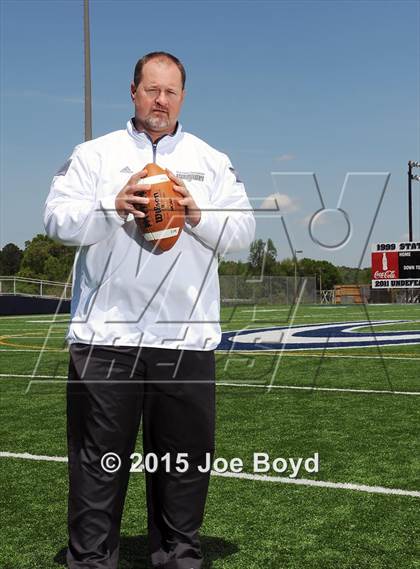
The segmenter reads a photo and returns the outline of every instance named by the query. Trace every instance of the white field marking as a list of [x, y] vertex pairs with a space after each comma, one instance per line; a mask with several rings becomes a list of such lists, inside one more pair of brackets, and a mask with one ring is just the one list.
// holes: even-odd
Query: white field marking
[[347, 309], [350, 307], [346, 306], [330, 306], [327, 305], [323, 306], [315, 306], [310, 309]]
[[[362, 355], [321, 354], [318, 348], [318, 353], [313, 354], [307, 353], [299, 353], [299, 350], [294, 351], [290, 350], [284, 356], [293, 357], [337, 358], [358, 359], [376, 359], [403, 360], [412, 361], [420, 360], [420, 357], [414, 356], [388, 356], [382, 355], [378, 356]], [[241, 356], [242, 354], [247, 355], [265, 356], [278, 354], [278, 350], [261, 350], [257, 351], [247, 350], [243, 350], [234, 352], [234, 355]], [[231, 350], [217, 350], [217, 353], [224, 354], [232, 354]], [[334, 348], [337, 349], [346, 349], [344, 348]]]
[[[32, 352], [37, 353], [42, 349], [40, 348], [29, 349], [11, 348], [3, 348], [0, 344], [0, 352]], [[45, 348], [45, 351], [52, 352], [65, 352], [69, 351], [67, 349], [63, 349], [59, 350], [58, 348]]]
[[28, 323], [52, 323], [54, 324], [59, 323], [63, 323], [67, 324], [70, 323], [70, 319], [68, 320], [55, 320], [57, 321], [49, 320], [31, 320], [25, 321]]
[[[390, 360], [415, 361], [420, 360], [420, 357], [414, 356], [380, 356], [358, 355], [345, 355], [325, 354], [321, 356], [324, 358], [361, 359], [386, 359]], [[241, 357], [245, 355], [268, 356], [276, 355], [277, 351], [273, 350], [255, 351], [250, 351], [242, 350], [239, 352], [235, 352], [234, 355]], [[290, 351], [283, 355], [287, 357], [299, 357], [304, 358], [306, 357], [319, 358], [321, 353], [314, 354], [304, 353], [300, 353], [300, 351]], [[42, 348], [25, 349], [13, 348], [3, 348], [0, 344], [0, 352], [23, 352], [38, 353]], [[45, 348], [45, 351], [57, 353], [69, 353], [67, 348], [60, 349], [56, 348]], [[232, 352], [228, 350], [216, 350], [217, 354], [232, 354]]]
[[[8, 328], [3, 327], [2, 326], [0, 330], [1, 334], [5, 331], [12, 332], [17, 332], [19, 329], [18, 330], [16, 326], [14, 327], [6, 327]], [[35, 328], [31, 327], [30, 332], [28, 332], [26, 333], [30, 334], [38, 332], [45, 332], [45, 328]], [[63, 328], [65, 328], [65, 326], [60, 326]]]
[[[3, 326], [2, 326], [0, 331], [2, 336], [3, 336], [3, 332], [17, 332], [16, 326], [13, 328], [3, 328]], [[45, 329], [43, 328], [32, 328], [32, 332], [45, 332]]]
[[253, 309], [244, 309], [240, 311], [243, 313], [249, 313], [272, 312], [287, 312], [291, 311], [289, 309], [281, 308], [279, 309], [257, 309], [256, 311]]
[[211, 475], [229, 478], [234, 478], [265, 482], [272, 482], [297, 485], [339, 489], [350, 490], [362, 492], [415, 497], [420, 498], [420, 491], [396, 489], [397, 488], [389, 488], [378, 486], [372, 486], [349, 483], [342, 483], [314, 480], [262, 475], [247, 473], [241, 473], [227, 472], [223, 473], [212, 471]]
[[[52, 320], [46, 318], [51, 318], [50, 316], [46, 316], [45, 319], [31, 320], [26, 320], [27, 323], [70, 323], [70, 316], [65, 320]], [[350, 306], [338, 306], [313, 306], [307, 309], [310, 310], [316, 309], [335, 309], [339, 310], [346, 309], [350, 309]], [[407, 312], [407, 308], [403, 307], [399, 307], [391, 310], [379, 310], [380, 313], [406, 312]], [[29, 317], [26, 315], [22, 315], [20, 316], [0, 316], [0, 320], [7, 320], [24, 319]], [[375, 308], [382, 305], [369, 305], [368, 312], [375, 311]], [[415, 311], [420, 311], [420, 308], [410, 306], [410, 312]], [[273, 310], [286, 311], [290, 311], [290, 308], [281, 308]], [[359, 315], [361, 311], [350, 313], [353, 315]], [[244, 310], [242, 308], [238, 311], [242, 312]], [[314, 314], [313, 317], [318, 316]], [[347, 316], [351, 314], [346, 314]]]
[[16, 458], [32, 460], [40, 461], [55, 462], [61, 462], [68, 463], [68, 457], [53, 456], [41, 455], [34, 455], [26, 452], [24, 453], [16, 453], [5, 451], [0, 451], [0, 458]]
[[[7, 334], [1, 334], [0, 336], [0, 340], [2, 340], [14, 338], [22, 339], [22, 338], [31, 340], [36, 339], [42, 339], [45, 337], [41, 334], [45, 334], [45, 330], [39, 330], [41, 331], [37, 331], [29, 332], [23, 335]], [[51, 333], [50, 336], [61, 337], [63, 336], [61, 332], [56, 332], [58, 333]]]
[[[263, 475], [248, 473], [239, 473], [229, 472], [221, 473], [212, 470], [210, 475], [228, 478], [266, 482], [270, 482], [335, 489], [349, 490], [390, 495], [408, 496], [420, 498], [420, 491], [408, 490], [350, 483], [339, 483], [335, 482], [274, 476]], [[68, 458], [64, 456], [33, 455], [29, 453], [16, 453], [5, 451], [0, 451], [0, 458], [16, 458], [30, 460], [68, 463]]]
[[[280, 389], [303, 390], [311, 390], [331, 392], [343, 392], [369, 394], [381, 394], [404, 395], [415, 396], [420, 394], [420, 392], [381, 390], [360, 389], [350, 388], [334, 388], [320, 387], [304, 386], [282, 385], [273, 385], [272, 388]], [[0, 378], [11, 378], [30, 379], [32, 383], [63, 383], [62, 380], [66, 380], [68, 376], [54, 376], [42, 375], [34, 376], [27, 374], [0, 374]], [[267, 385], [262, 384], [225, 382], [217, 381], [215, 386], [242, 387], [254, 387], [267, 389]]]
[[269, 386], [260, 384], [244, 383], [216, 382], [216, 385], [236, 387], [254, 387], [267, 389], [288, 389], [295, 390], [337, 392], [344, 392], [368, 394], [384, 394], [399, 395], [420, 396], [420, 391], [416, 392], [403, 391], [381, 390], [360, 389], [348, 388], [331, 388], [323, 387], [301, 386], [277, 385], [271, 385]]
[[[414, 356], [383, 356], [355, 355], [321, 354], [319, 350], [317, 354], [304, 353], [300, 353], [297, 351], [293, 351], [289, 350], [284, 356], [299, 358], [299, 357], [306, 358], [317, 358], [346, 359], [350, 359], [383, 360], [383, 359], [400, 361], [416, 361], [420, 360], [420, 357]], [[239, 356], [241, 355], [270, 356], [276, 355], [277, 352], [272, 350], [256, 351], [248, 351], [242, 350], [234, 354]], [[232, 353], [228, 351], [219, 351], [216, 353]]]
[[[382, 324], [378, 323], [371, 324], [371, 328], [372, 327], [377, 328], [383, 325], [384, 326], [389, 326], [396, 325], [405, 324], [408, 326], [417, 323], [419, 323], [420, 321], [419, 319], [415, 319], [405, 320], [403, 323], [399, 318], [398, 320], [384, 321]], [[364, 327], [359, 328], [362, 330], [370, 327], [370, 325], [367, 325]]]
[[[332, 316], [330, 313], [327, 317], [327, 315], [321, 316], [317, 313], [318, 314], [308, 315], [301, 315], [297, 317], [297, 321], [300, 318], [331, 318]], [[360, 313], [348, 313], [345, 315], [347, 319], [348, 316], [359, 316], [362, 314]], [[382, 313], [377, 315], [376, 314], [375, 319], [379, 318], [383, 312], [380, 312]], [[342, 320], [342, 323], [346, 323], [348, 320], [344, 319], [346, 320]], [[390, 312], [392, 311], [388, 311], [386, 312]], [[344, 317], [344, 315], [341, 316]], [[412, 320], [415, 321], [417, 320]]]
[[[7, 319], [13, 319], [11, 320], [18, 319], [22, 319], [26, 318], [31, 317], [31, 315], [22, 315], [18, 316], [14, 315], [16, 316], [0, 316], [0, 320]], [[39, 315], [32, 315], [33, 318], [34, 317], [42, 317]], [[51, 317], [51, 315], [47, 315], [44, 317], [49, 318]]]
[[35, 376], [28, 374], [0, 374], [0, 377], [5, 378], [17, 378], [26, 379], [30, 378], [33, 380], [39, 379], [60, 380], [60, 384], [62, 379], [67, 379], [67, 376], [63, 376], [55, 375], [57, 376], [43, 375], [39, 375]]
[[[365, 316], [360, 313], [355, 312], [353, 313], [346, 313], [345, 319], [343, 315], [338, 314], [334, 316], [333, 314], [323, 315], [318, 313], [314, 314], [299, 315], [296, 317], [296, 321], [305, 318], [310, 318], [317, 319], [320, 323], [326, 319], [328, 321], [333, 317], [336, 319], [344, 318], [341, 320], [337, 320], [336, 324], [337, 323], [346, 323], [350, 320], [346, 319], [350, 316], [354, 317], [358, 317]], [[249, 320], [244, 317], [238, 316], [232, 318], [231, 320], [240, 322], [244, 321], [248, 322]], [[398, 318], [394, 311], [387, 311], [394, 313], [396, 318], [400, 319], [405, 316], [403, 314]], [[375, 319], [380, 318], [382, 313], [375, 315]], [[408, 321], [412, 321], [407, 317], [403, 318]], [[259, 312], [258, 310], [255, 315], [258, 316]], [[374, 316], [373, 314], [369, 315], [373, 318]], [[269, 319], [268, 323], [272, 322]], [[253, 323], [252, 319], [250, 322]], [[221, 320], [223, 323], [223, 318]]]

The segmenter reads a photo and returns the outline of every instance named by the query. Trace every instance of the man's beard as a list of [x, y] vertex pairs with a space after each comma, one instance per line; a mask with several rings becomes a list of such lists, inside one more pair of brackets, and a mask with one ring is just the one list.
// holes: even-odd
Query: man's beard
[[151, 116], [147, 117], [144, 121], [145, 126], [149, 129], [155, 131], [166, 130], [169, 126], [169, 117], [165, 113], [160, 116]]

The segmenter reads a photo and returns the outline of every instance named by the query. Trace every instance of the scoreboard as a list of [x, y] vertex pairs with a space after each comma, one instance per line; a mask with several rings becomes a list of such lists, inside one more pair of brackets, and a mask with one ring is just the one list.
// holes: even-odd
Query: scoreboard
[[381, 243], [373, 245], [372, 252], [372, 289], [385, 288], [413, 288], [420, 287], [420, 242], [402, 242], [398, 243]]

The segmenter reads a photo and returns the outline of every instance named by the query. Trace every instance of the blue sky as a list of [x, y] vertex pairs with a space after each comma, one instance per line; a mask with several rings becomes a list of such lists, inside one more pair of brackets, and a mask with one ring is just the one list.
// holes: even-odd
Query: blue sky
[[[420, 160], [419, 2], [343, 1], [276, 2], [208, 1], [165, 2], [92, 0], [91, 5], [91, 31], [94, 137], [124, 127], [132, 112], [129, 89], [134, 63], [145, 53], [155, 50], [173, 51], [187, 67], [187, 96], [181, 118], [182, 126], [228, 154], [245, 182], [254, 207], [269, 206], [268, 195], [277, 194], [285, 216], [286, 226], [294, 248], [304, 250], [302, 255], [354, 266], [358, 264], [386, 178], [391, 173], [382, 206], [369, 242], [406, 240], [407, 236], [407, 160]], [[21, 246], [42, 229], [42, 209], [52, 176], [83, 137], [83, 71], [82, 2], [78, 0], [62, 1], [1, 1], [1, 9], [1, 203], [1, 247], [11, 241]], [[351, 223], [351, 236], [343, 247], [328, 249], [313, 241], [308, 234], [308, 219], [321, 207], [313, 180], [306, 172], [316, 173], [326, 208], [335, 209], [346, 174], [350, 173], [342, 205]], [[278, 213], [257, 213], [257, 237], [273, 239], [280, 259], [292, 254]], [[332, 211], [319, 218], [314, 230], [320, 242], [335, 245], [348, 230], [341, 214]], [[414, 235], [420, 240], [420, 183], [414, 183]], [[361, 262], [365, 267], [369, 262], [368, 254]]]

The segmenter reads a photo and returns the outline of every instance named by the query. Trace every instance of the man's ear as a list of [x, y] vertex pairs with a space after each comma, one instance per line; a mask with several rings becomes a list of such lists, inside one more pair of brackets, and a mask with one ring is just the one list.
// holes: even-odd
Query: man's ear
[[133, 81], [130, 86], [130, 89], [131, 99], [134, 100], [135, 94], [137, 89]]

